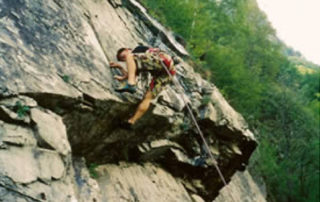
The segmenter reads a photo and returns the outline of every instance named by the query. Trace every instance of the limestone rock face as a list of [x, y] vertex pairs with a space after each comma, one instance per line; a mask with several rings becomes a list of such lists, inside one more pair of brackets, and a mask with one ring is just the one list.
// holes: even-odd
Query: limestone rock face
[[[212, 152], [225, 178], [228, 182], [237, 170], [244, 170], [253, 151], [257, 144], [243, 117], [230, 106], [215, 86], [201, 78], [184, 59], [188, 57], [188, 52], [175, 39], [174, 35], [151, 17], [137, 0], [71, 0], [67, 1], [57, 0], [44, 1], [38, 0], [1, 0], [0, 5], [0, 174], [0, 201], [212, 201], [218, 194], [223, 185], [210, 159], [204, 158], [206, 151], [186, 110], [186, 104], [191, 107], [203, 131]], [[118, 94], [114, 90], [120, 83], [112, 78], [118, 71], [109, 68], [109, 63], [116, 60], [115, 53], [121, 47], [133, 48], [139, 44], [162, 48], [181, 62], [176, 66], [178, 78], [183, 90], [171, 84], [156, 98], [146, 115], [129, 131], [119, 128], [119, 122], [130, 117], [147, 88], [150, 81], [150, 75], [140, 75], [138, 79], [138, 93], [131, 95], [126, 93]], [[93, 163], [98, 164], [96, 180], [91, 178], [86, 166]]]
[[225, 187], [221, 190], [219, 196], [213, 201], [216, 202], [224, 202], [241, 201], [245, 202], [249, 201], [262, 202], [266, 202], [266, 195], [264, 194], [253, 180], [248, 171], [244, 171], [246, 172], [237, 172], [232, 178], [230, 183]]
[[[70, 165], [72, 161], [70, 145], [66, 138], [66, 129], [59, 116], [49, 110], [46, 110], [37, 105], [36, 101], [22, 96], [13, 98], [3, 98], [0, 105], [7, 108], [6, 114], [1, 114], [0, 130], [0, 201], [70, 201], [75, 198], [73, 183], [72, 168]], [[20, 114], [14, 118], [8, 118], [7, 114]], [[24, 103], [19, 105], [16, 103]], [[16, 112], [20, 110], [20, 113]]]
[[102, 201], [112, 201], [116, 202], [121, 201], [139, 201], [143, 202], [154, 201], [163, 201], [172, 202], [179, 201], [192, 202], [192, 200], [188, 193], [179, 179], [178, 180], [158, 166], [148, 163], [141, 165], [124, 163], [120, 163], [120, 165], [108, 164], [98, 167], [97, 170], [99, 176], [103, 176], [98, 179], [100, 189], [104, 191]]

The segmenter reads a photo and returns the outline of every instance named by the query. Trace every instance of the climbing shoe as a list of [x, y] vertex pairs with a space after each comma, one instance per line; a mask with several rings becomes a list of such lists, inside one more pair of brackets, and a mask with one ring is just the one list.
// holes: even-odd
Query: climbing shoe
[[122, 93], [123, 92], [135, 93], [136, 92], [136, 88], [135, 85], [132, 85], [127, 82], [126, 83], [124, 86], [117, 89], [114, 91]]
[[122, 129], [128, 130], [132, 130], [133, 129], [132, 126], [134, 124], [132, 124], [127, 121], [121, 121], [120, 124], [119, 124]]
[[194, 166], [201, 167], [207, 167], [206, 163], [206, 159], [200, 156], [195, 157], [192, 161], [192, 163]]

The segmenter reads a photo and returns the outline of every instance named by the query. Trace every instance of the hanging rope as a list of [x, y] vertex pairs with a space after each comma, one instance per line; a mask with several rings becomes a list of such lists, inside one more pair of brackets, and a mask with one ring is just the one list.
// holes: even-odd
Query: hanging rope
[[[218, 174], [224, 185], [224, 186], [228, 186], [227, 185], [226, 181], [213, 155], [210, 150], [209, 146], [197, 121], [193, 113], [191, 108], [185, 99], [185, 98], [183, 95], [185, 95], [185, 93], [184, 89], [181, 85], [179, 81], [176, 76], [173, 76], [166, 66], [162, 60], [161, 59], [161, 63], [164, 68], [176, 87], [181, 90], [182, 94], [184, 94], [181, 96], [184, 103], [187, 108], [190, 115], [194, 124], [195, 125], [198, 132], [212, 161], [213, 161], [214, 166], [218, 173]], [[236, 201], [231, 190], [230, 194], [232, 201]]]
[[[207, 151], [208, 151], [209, 155], [212, 160], [217, 171], [224, 185], [227, 185], [226, 181], [220, 169], [217, 164], [217, 162], [211, 152], [208, 144], [204, 137], [203, 132], [202, 132], [198, 123], [193, 113], [191, 108], [185, 99], [185, 97], [183, 96], [181, 96], [184, 103], [187, 108], [190, 115], [203, 142], [205, 146]], [[175, 86], [179, 89], [181, 89], [182, 93], [185, 94], [184, 90], [177, 78], [171, 74], [167, 67], [163, 62], [161, 59], [161, 61], [162, 65], [166, 71], [169, 76], [172, 80]]]

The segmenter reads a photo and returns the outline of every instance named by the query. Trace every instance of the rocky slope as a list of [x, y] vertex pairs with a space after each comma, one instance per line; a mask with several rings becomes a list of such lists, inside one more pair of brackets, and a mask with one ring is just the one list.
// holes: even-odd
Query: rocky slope
[[[67, 1], [57, 0], [42, 1], [38, 0], [1, 0], [0, 5], [0, 171], [0, 201], [212, 201], [218, 194], [223, 185], [212, 163], [208, 159], [205, 165], [199, 166], [195, 161], [201, 154], [203, 146], [187, 114], [179, 90], [171, 85], [156, 99], [148, 112], [131, 131], [121, 129], [118, 123], [132, 114], [148, 83], [148, 74], [138, 80], [139, 91], [135, 96], [115, 93], [114, 88], [120, 84], [112, 79], [117, 72], [108, 67], [109, 61], [115, 61], [115, 53], [119, 47], [134, 47], [139, 44], [159, 47], [175, 56], [181, 62], [177, 66], [179, 78], [186, 92], [186, 96], [196, 115], [220, 168], [228, 182], [237, 170], [244, 170], [250, 156], [256, 146], [256, 142], [242, 116], [233, 110], [215, 86], [202, 79], [184, 59], [188, 57], [188, 52], [176, 41], [175, 36], [150, 17], [142, 6], [134, 0], [71, 0]], [[86, 167], [90, 163], [100, 164], [96, 169], [97, 179], [92, 179]]]

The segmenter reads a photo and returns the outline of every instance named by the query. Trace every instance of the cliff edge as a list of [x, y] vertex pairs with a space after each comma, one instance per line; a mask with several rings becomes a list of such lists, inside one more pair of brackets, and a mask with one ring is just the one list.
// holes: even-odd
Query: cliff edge
[[[112, 79], [117, 72], [109, 68], [109, 61], [116, 61], [115, 54], [120, 47], [134, 47], [140, 44], [158, 47], [168, 52], [181, 62], [177, 66], [179, 80], [184, 88], [186, 95], [213, 153], [224, 176], [228, 182], [236, 171], [245, 169], [250, 156], [257, 144], [243, 117], [228, 104], [214, 84], [208, 82], [201, 77], [186, 60], [188, 53], [182, 45], [178, 43], [173, 34], [148, 15], [147, 11], [136, 0], [71, 0], [67, 1], [57, 0], [44, 1], [36, 0], [2, 0], [0, 4], [0, 169], [0, 201], [168, 201], [212, 201], [218, 194], [223, 185], [212, 163], [208, 159], [205, 165], [199, 166], [195, 161], [201, 154], [203, 146], [187, 112], [179, 91], [173, 86], [169, 86], [155, 100], [147, 113], [130, 132], [119, 128], [119, 121], [128, 118], [134, 111], [149, 82], [139, 78], [139, 91], [135, 96], [115, 93], [114, 88], [120, 84]], [[87, 165], [97, 165], [89, 171], [95, 173], [95, 179], [91, 178]]]

